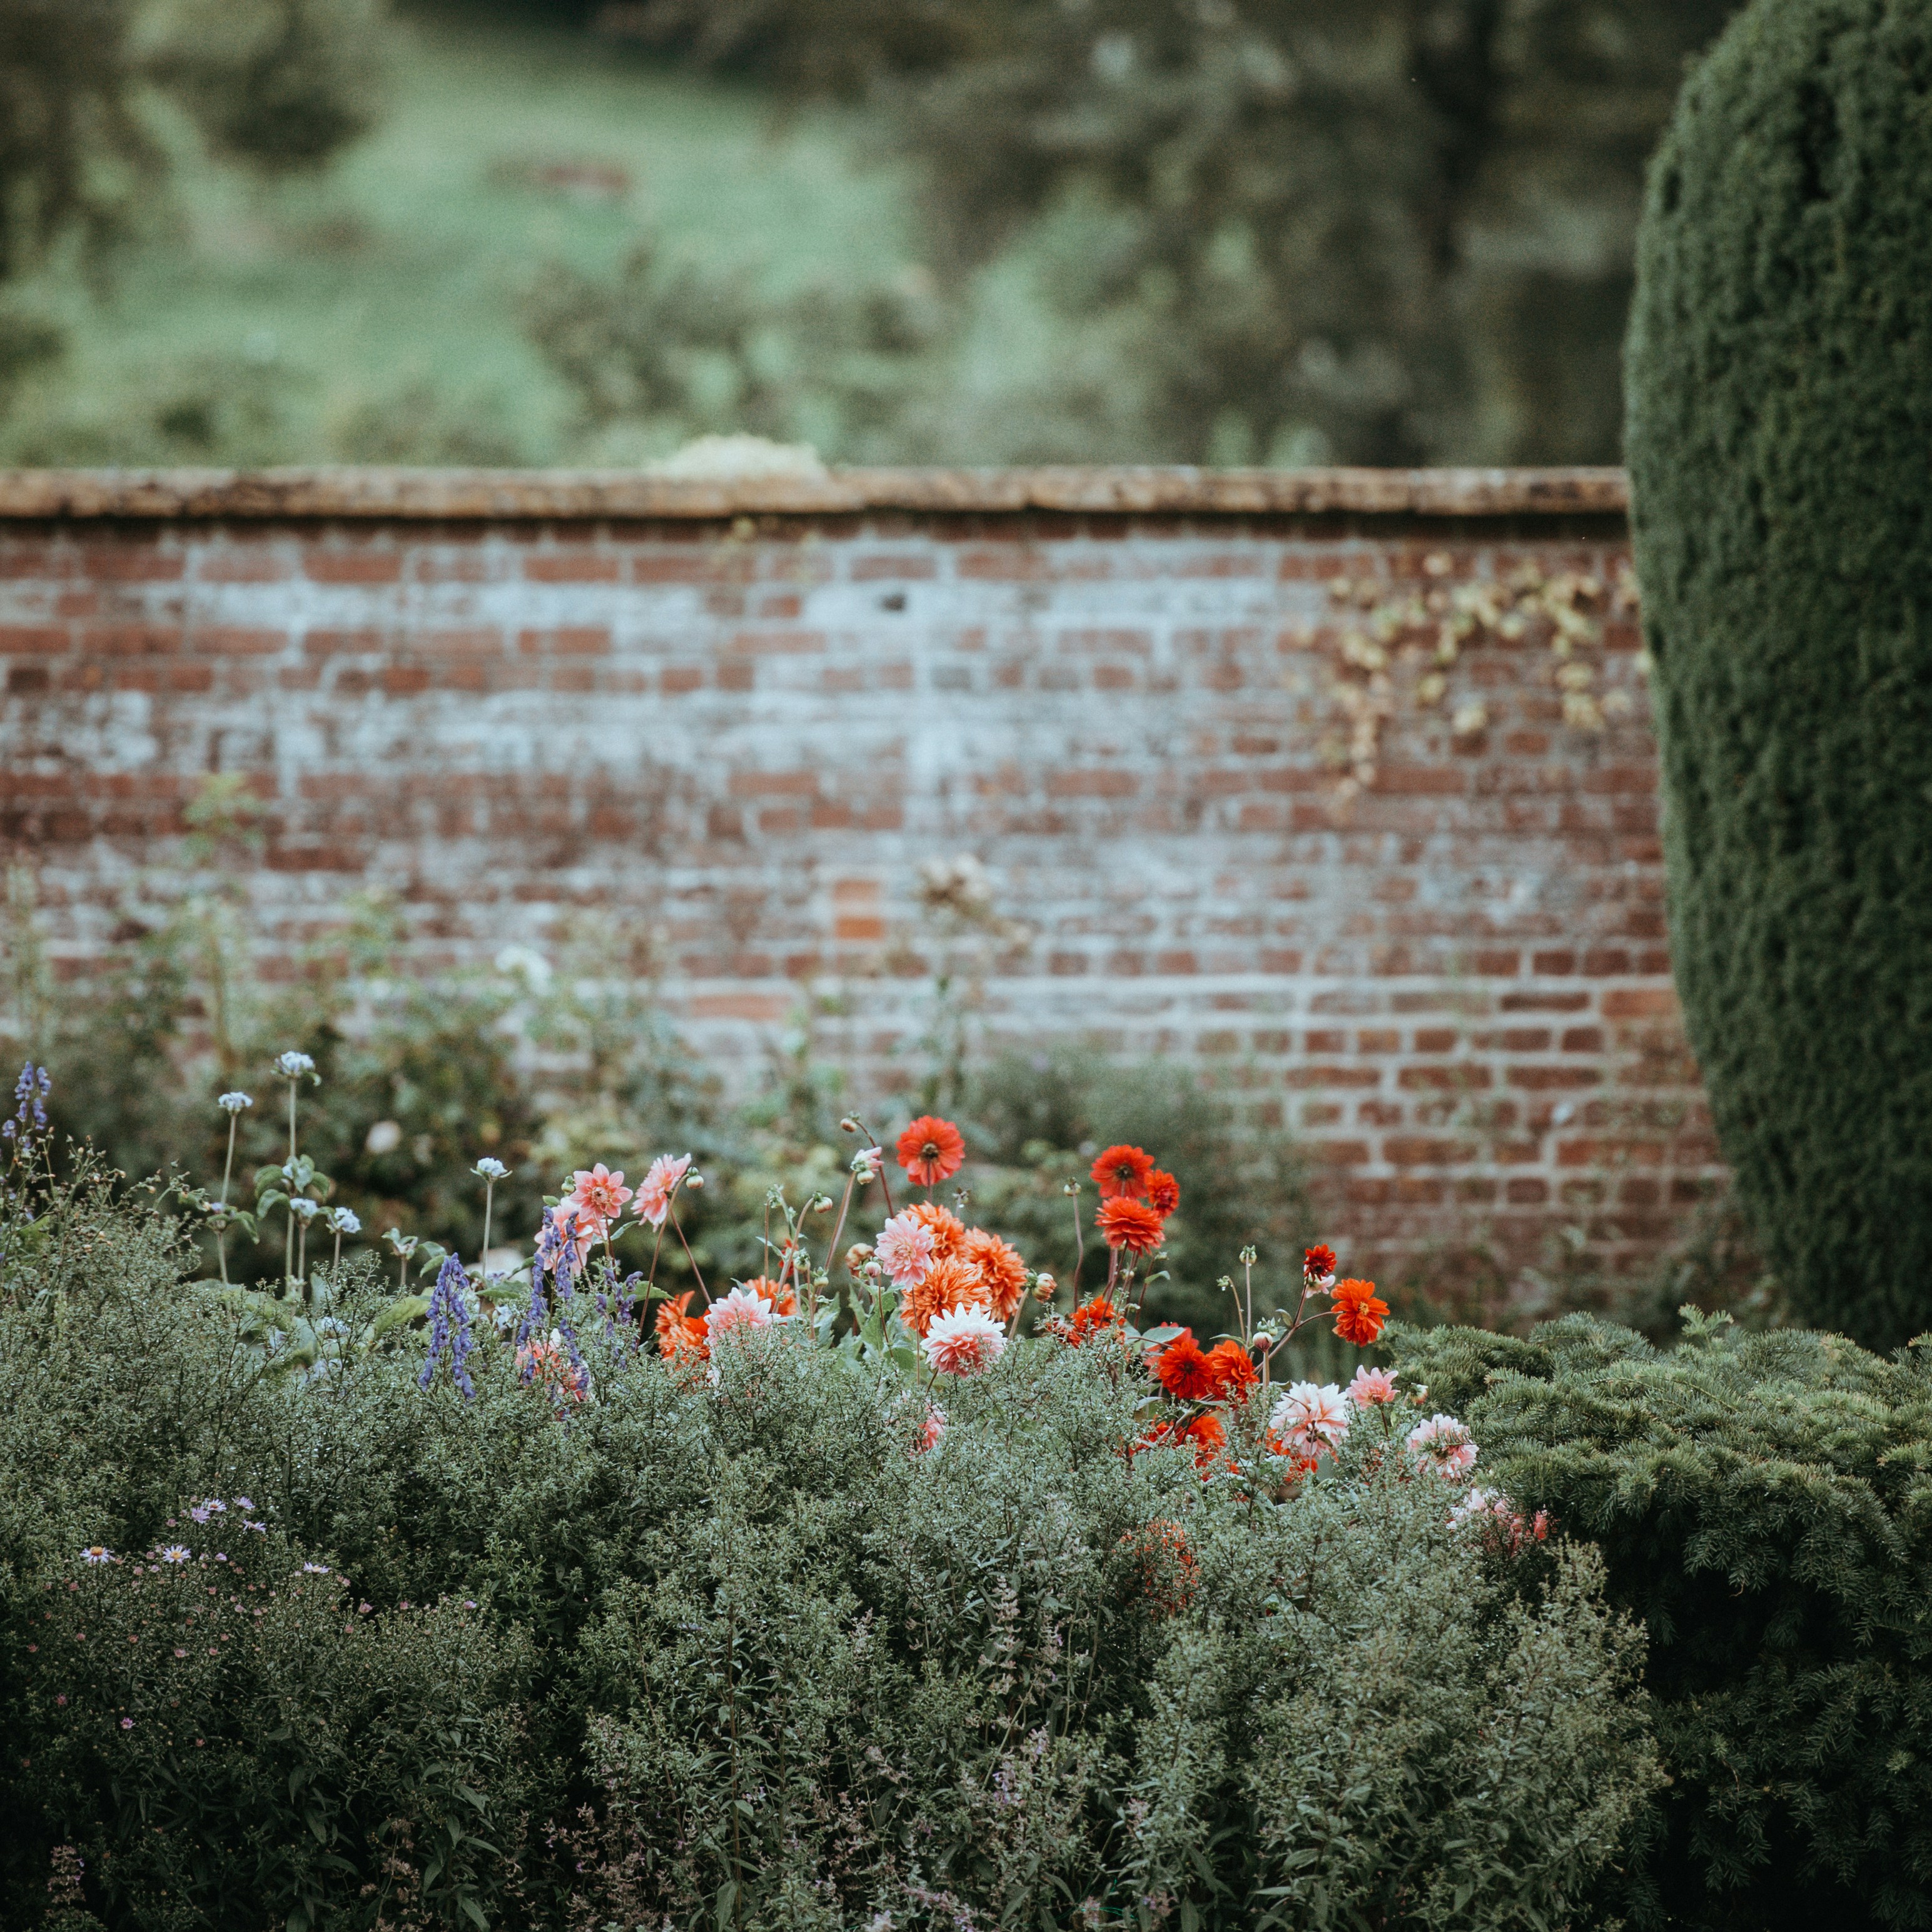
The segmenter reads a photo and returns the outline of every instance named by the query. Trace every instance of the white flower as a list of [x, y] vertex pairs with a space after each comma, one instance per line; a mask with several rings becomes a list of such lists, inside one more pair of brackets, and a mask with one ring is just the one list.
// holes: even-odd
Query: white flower
[[713, 1342], [728, 1332], [748, 1332], [770, 1327], [774, 1318], [771, 1304], [762, 1297], [741, 1286], [734, 1288], [725, 1297], [712, 1301], [706, 1309], [704, 1318], [710, 1339]]
[[1336, 1385], [1303, 1382], [1294, 1384], [1276, 1402], [1269, 1418], [1271, 1430], [1303, 1456], [1326, 1450], [1331, 1452], [1346, 1437], [1350, 1423], [1344, 1392]]
[[252, 1096], [244, 1092], [234, 1090], [222, 1094], [218, 1099], [218, 1106], [232, 1114], [237, 1114], [241, 1111], [253, 1106]]
[[493, 1156], [485, 1156], [476, 1162], [472, 1172], [491, 1181], [507, 1178], [511, 1172], [503, 1162]]
[[304, 1196], [297, 1196], [289, 1202], [290, 1210], [306, 1225], [320, 1211], [319, 1204]]
[[314, 1072], [315, 1064], [310, 1055], [290, 1050], [280, 1054], [274, 1063], [275, 1070], [284, 1077], [293, 1080]]
[[185, 1564], [190, 1560], [191, 1552], [187, 1546], [176, 1544], [164, 1546], [158, 1552], [162, 1561], [172, 1564]]
[[91, 1546], [82, 1552], [82, 1560], [92, 1566], [105, 1564], [113, 1561], [111, 1552], [102, 1546]]
[[1005, 1336], [1001, 1325], [982, 1309], [970, 1306], [933, 1319], [922, 1344], [928, 1360], [937, 1372], [960, 1377], [975, 1376], [988, 1371], [1004, 1351]]
[[358, 1216], [348, 1208], [339, 1208], [332, 1211], [328, 1218], [330, 1226], [338, 1233], [350, 1234], [361, 1232], [362, 1225]]
[[302, 1566], [303, 1574], [325, 1576], [331, 1574], [328, 1567], [310, 1562], [305, 1562]]

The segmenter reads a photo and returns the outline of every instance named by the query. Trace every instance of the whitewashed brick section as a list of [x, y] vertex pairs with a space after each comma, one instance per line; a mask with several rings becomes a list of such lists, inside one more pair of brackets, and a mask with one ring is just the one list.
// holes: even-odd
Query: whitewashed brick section
[[1546, 652], [1488, 641], [1457, 673], [1489, 708], [1489, 729], [1459, 741], [1438, 712], [1406, 714], [1385, 734], [1378, 782], [1344, 814], [1335, 808], [1333, 579], [1372, 573], [1400, 582], [1446, 556], [1448, 583], [1507, 573], [1526, 560], [1610, 573], [1624, 553], [1616, 519], [933, 514], [610, 523], [57, 519], [0, 528], [0, 835], [41, 864], [66, 958], [82, 968], [130, 907], [180, 887], [181, 809], [209, 771], [243, 770], [268, 808], [267, 849], [245, 883], [271, 970], [372, 886], [398, 894], [425, 970], [529, 943], [556, 953], [589, 911], [649, 936], [669, 1004], [700, 1048], [749, 1079], [808, 992], [843, 994], [848, 1016], [820, 1028], [865, 1084], [902, 1083], [938, 942], [916, 898], [920, 863], [971, 852], [988, 866], [1012, 934], [988, 952], [986, 1022], [1010, 1041], [1072, 1033], [1196, 1064], [1226, 1085], [1258, 1126], [1295, 1132], [1314, 1159], [1336, 1228], [1360, 1249], [1412, 1252], [1478, 1236], [1520, 1258], [1575, 1221], [1620, 1266], [1657, 1251], [1718, 1175], [1715, 1147], [1669, 987], [1651, 747], [1631, 626], [1610, 626], [1605, 680], [1634, 699], [1631, 718], [1598, 734], [1564, 728]]

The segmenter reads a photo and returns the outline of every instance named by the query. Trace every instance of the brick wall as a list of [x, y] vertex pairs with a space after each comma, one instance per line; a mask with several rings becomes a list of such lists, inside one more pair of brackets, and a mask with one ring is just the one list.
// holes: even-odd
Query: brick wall
[[[513, 941], [560, 955], [574, 916], [591, 908], [649, 940], [670, 1006], [704, 1049], [749, 1078], [810, 987], [844, 996], [825, 1045], [873, 1088], [902, 1082], [940, 949], [984, 968], [986, 1023], [1010, 1039], [1074, 1032], [1202, 1066], [1264, 1128], [1293, 1131], [1313, 1157], [1330, 1222], [1360, 1253], [1491, 1244], [1521, 1260], [1572, 1225], [1620, 1266], [1665, 1245], [1718, 1168], [1668, 980], [1651, 746], [1633, 616], [1607, 594], [1625, 560], [1621, 479], [1614, 476], [1124, 473], [875, 472], [725, 487], [606, 477], [348, 473], [0, 477], [0, 840], [40, 863], [62, 959], [80, 970], [130, 908], [182, 887], [182, 808], [210, 771], [244, 771], [267, 808], [266, 850], [246, 884], [271, 970], [372, 884], [399, 895], [422, 966], [492, 957]], [[1434, 634], [1384, 631], [1388, 668], [1349, 660], [1354, 604], [1512, 580], [1525, 568], [1594, 577], [1607, 590], [1576, 655], [1590, 666], [1582, 713], [1544, 626], [1468, 639], [1432, 706], [1419, 701]], [[920, 899], [920, 866], [966, 854], [986, 864], [1004, 929], [950, 939]], [[1360, 789], [1345, 796], [1348, 726], [1384, 702]]]

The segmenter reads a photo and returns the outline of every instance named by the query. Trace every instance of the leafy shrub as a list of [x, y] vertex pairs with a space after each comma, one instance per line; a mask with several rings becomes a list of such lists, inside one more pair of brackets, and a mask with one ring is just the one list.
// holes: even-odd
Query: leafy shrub
[[253, 1498], [226, 1504], [221, 1527], [202, 1532], [179, 1518], [181, 1534], [213, 1537], [235, 1549], [174, 1562], [171, 1543], [128, 1562], [75, 1562], [43, 1581], [38, 1649], [28, 1660], [26, 1700], [35, 1746], [18, 1796], [87, 1856], [100, 1909], [112, 1925], [174, 1929], [214, 1924], [374, 1924], [398, 1909], [441, 1924], [474, 1918], [500, 1888], [504, 1856], [491, 1835], [516, 1827], [523, 1788], [515, 1719], [520, 1642], [464, 1605], [394, 1608], [380, 1618], [264, 1527], [253, 1535], [242, 1520]]
[[896, 1351], [801, 1321], [713, 1334], [708, 1365], [659, 1358], [613, 1305], [560, 1290], [541, 1319], [572, 1324], [585, 1380], [545, 1382], [474, 1308], [469, 1400], [416, 1339], [339, 1353], [302, 1376], [274, 1374], [218, 1297], [173, 1282], [166, 1221], [83, 1193], [56, 1193], [0, 1245], [0, 1634], [10, 1739], [0, 1804], [15, 1820], [0, 1918], [32, 1925], [50, 1899], [113, 1929], [283, 1922], [333, 1926], [695, 1924], [740, 1928], [1098, 1922], [1468, 1927], [1563, 1923], [1615, 1850], [1652, 1782], [1635, 1628], [1606, 1608], [1591, 1552], [1525, 1540], [1518, 1520], [1402, 1447], [1414, 1411], [1366, 1396], [1334, 1453], [1300, 1457], [1295, 1425], [1246, 1373], [1219, 1404], [1226, 1453], [1172, 1446], [1180, 1416], [1117, 1322], [1005, 1348], [986, 1375], [913, 1377]]
[[1634, 524], [1661, 743], [1673, 957], [1689, 1029], [1741, 1195], [1801, 1317], [1888, 1348], [1932, 1323], [1932, 1074], [1921, 962], [1932, 939], [1932, 844], [1923, 834], [1932, 767], [1932, 484], [1923, 456], [1932, 431], [1932, 205], [1918, 188], [1932, 168], [1932, 16], [1908, 0], [1760, 0], [1742, 14], [1688, 84], [1651, 176], [1628, 358]]
[[1684, 1925], [1730, 1932], [1797, 1924], [1922, 1927], [1932, 1922], [1932, 1645], [1924, 1606], [1932, 1583], [1932, 1382], [1920, 1352], [1886, 1361], [1837, 1336], [1789, 1330], [1753, 1335], [1694, 1317], [1679, 1347], [1664, 1352], [1629, 1331], [1574, 1316], [1518, 1341], [1459, 1328], [1397, 1335], [1401, 1366], [1470, 1420], [1499, 1480], [1524, 1508], [1539, 1508], [1602, 1550], [1612, 1601], [1645, 1621], [1651, 1642], [1646, 1672], [1663, 1763], [1672, 1780], [1620, 1903], [1634, 1928]]

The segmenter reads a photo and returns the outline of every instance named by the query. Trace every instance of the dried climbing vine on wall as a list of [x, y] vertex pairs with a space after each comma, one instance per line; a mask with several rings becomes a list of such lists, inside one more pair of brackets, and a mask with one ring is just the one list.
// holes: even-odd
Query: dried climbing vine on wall
[[1402, 712], [1448, 710], [1452, 735], [1466, 739], [1487, 728], [1488, 710], [1479, 696], [1456, 689], [1454, 674], [1465, 652], [1487, 640], [1544, 645], [1565, 727], [1586, 732], [1601, 731], [1610, 720], [1628, 715], [1633, 703], [1628, 692], [1600, 688], [1605, 621], [1636, 610], [1637, 591], [1628, 564], [1620, 564], [1610, 581], [1586, 572], [1547, 573], [1528, 562], [1501, 580], [1446, 584], [1454, 560], [1439, 552], [1425, 559], [1426, 585], [1400, 589], [1378, 578], [1341, 579], [1330, 585], [1329, 598], [1339, 619], [1330, 694], [1343, 725], [1323, 746], [1324, 758], [1343, 773], [1336, 795], [1344, 804], [1376, 781], [1384, 728]]

